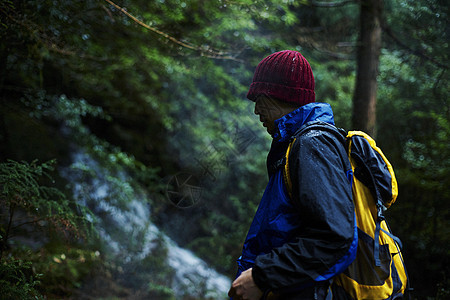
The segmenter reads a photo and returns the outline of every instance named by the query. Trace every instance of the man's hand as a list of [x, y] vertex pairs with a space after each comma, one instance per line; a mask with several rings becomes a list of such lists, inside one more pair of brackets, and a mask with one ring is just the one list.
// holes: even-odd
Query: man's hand
[[252, 272], [252, 268], [251, 268], [243, 272], [233, 283], [228, 293], [228, 297], [233, 297], [233, 300], [258, 300], [262, 297], [263, 293], [253, 281]]

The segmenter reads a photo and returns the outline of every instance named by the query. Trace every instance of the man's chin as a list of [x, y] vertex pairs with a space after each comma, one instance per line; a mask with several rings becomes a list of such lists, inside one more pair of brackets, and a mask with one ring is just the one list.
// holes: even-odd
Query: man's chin
[[270, 135], [272, 135], [273, 131], [273, 128], [269, 128], [266, 123], [267, 122], [263, 122], [262, 126], [263, 124], [263, 126]]

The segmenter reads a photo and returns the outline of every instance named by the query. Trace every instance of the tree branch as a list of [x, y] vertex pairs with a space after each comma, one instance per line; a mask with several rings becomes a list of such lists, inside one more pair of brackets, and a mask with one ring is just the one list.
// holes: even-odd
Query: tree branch
[[352, 56], [347, 54], [336, 52], [325, 49], [321, 47], [316, 43], [311, 43], [310, 45], [317, 51], [325, 54], [329, 56], [334, 59], [343, 60], [348, 60], [352, 59]]
[[14, 230], [24, 225], [37, 223], [41, 221], [48, 219], [44, 217], [43, 218], [39, 218], [31, 221], [23, 222], [12, 227], [13, 231]]
[[138, 24], [143, 27], [159, 35], [160, 35], [174, 43], [182, 47], [195, 51], [200, 52], [200, 55], [210, 58], [218, 59], [235, 60], [233, 61], [243, 62], [242, 60], [238, 59], [228, 54], [231, 52], [227, 52], [214, 49], [210, 49], [198, 46], [188, 43], [179, 40], [173, 37], [168, 34], [146, 24], [130, 13], [126, 9], [119, 6], [110, 0], [104, 0], [108, 3], [117, 9]]
[[326, 8], [334, 7], [338, 7], [343, 6], [349, 4], [356, 4], [360, 1], [358, 0], [343, 0], [345, 1], [334, 2], [330, 2], [312, 1], [311, 4], [312, 6], [317, 7], [328, 7]]
[[77, 56], [83, 58], [100, 61], [105, 60], [102, 58], [95, 57], [88, 55], [82, 53], [78, 53], [72, 50], [59, 46], [57, 42], [59, 41], [54, 38], [50, 37], [45, 33], [45, 30], [29, 20], [25, 20], [27, 21], [17, 19], [16, 17], [11, 15], [6, 11], [0, 8], [0, 13], [2, 13], [9, 19], [13, 22], [25, 28], [30, 34], [31, 38], [33, 38], [36, 42], [41, 44], [45, 46], [49, 50], [63, 55], [70, 56]]
[[394, 34], [392, 30], [388, 25], [384, 24], [382, 26], [383, 31], [398, 44], [398, 45], [407, 50], [411, 53], [417, 56], [425, 59], [431, 62], [437, 66], [444, 69], [448, 69], [448, 65], [442, 63], [429, 56], [423, 52], [419, 50], [415, 50], [410, 47], [404, 43]]
[[[301, 28], [296, 30], [297, 36], [296, 41], [301, 45], [305, 44], [317, 51], [322, 53], [334, 59], [343, 60], [347, 60], [352, 59], [352, 55], [347, 53], [333, 51], [329, 49], [333, 47], [327, 47], [327, 45], [323, 43], [317, 42], [317, 39], [305, 37], [305, 32], [309, 32], [307, 28]], [[338, 47], [355, 47], [355, 44], [351, 43], [340, 42], [335, 45]]]

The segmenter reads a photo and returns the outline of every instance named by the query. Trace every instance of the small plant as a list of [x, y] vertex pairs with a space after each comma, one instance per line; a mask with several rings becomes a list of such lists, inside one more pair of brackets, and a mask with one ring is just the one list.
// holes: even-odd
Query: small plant
[[[0, 164], [0, 299], [43, 299], [37, 290], [40, 283], [38, 279], [45, 276], [37, 273], [46, 268], [36, 268], [31, 250], [28, 254], [21, 253], [22, 244], [26, 246], [26, 241], [32, 241], [36, 247], [36, 236], [39, 248], [54, 235], [66, 237], [67, 241], [71, 238], [78, 239], [85, 237], [88, 231], [86, 225], [86, 210], [67, 198], [59, 189], [47, 185], [47, 183], [53, 184], [54, 182], [50, 174], [56, 161], [51, 161], [39, 164], [36, 160], [30, 163], [9, 160]], [[67, 268], [63, 270], [75, 272], [74, 278], [78, 278], [78, 270], [71, 265], [72, 259], [68, 263], [62, 264]], [[47, 277], [55, 274], [46, 274]], [[76, 258], [84, 256], [80, 254]], [[26, 260], [18, 259], [26, 257]]]

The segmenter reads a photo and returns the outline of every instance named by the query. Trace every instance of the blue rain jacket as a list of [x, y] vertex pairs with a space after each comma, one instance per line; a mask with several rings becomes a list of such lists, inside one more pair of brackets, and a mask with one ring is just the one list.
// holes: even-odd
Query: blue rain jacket
[[[246, 269], [253, 267], [253, 280], [264, 291], [271, 291], [283, 294], [294, 294], [303, 289], [325, 282], [345, 269], [355, 259], [357, 244], [357, 230], [351, 193], [351, 167], [343, 144], [344, 138], [334, 126], [333, 114], [329, 104], [321, 103], [313, 103], [303, 106], [275, 121], [278, 130], [273, 136], [273, 141], [267, 160], [269, 180], [243, 246], [242, 256], [238, 260], [238, 276]], [[327, 130], [308, 130], [296, 138], [289, 155], [289, 166], [292, 183], [292, 200], [288, 194], [283, 175], [283, 161], [288, 145], [299, 130], [318, 122], [324, 124]]]

